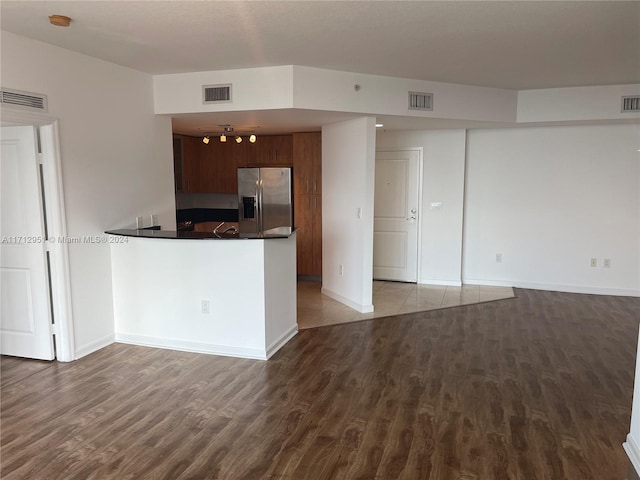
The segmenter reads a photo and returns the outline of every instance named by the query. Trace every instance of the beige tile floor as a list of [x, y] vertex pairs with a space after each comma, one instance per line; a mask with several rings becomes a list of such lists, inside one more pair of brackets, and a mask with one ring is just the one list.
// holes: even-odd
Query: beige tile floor
[[362, 314], [320, 293], [322, 283], [310, 281], [299, 281], [297, 285], [298, 325], [300, 329], [312, 328], [400, 314], [417, 312], [490, 301], [515, 297], [512, 287], [498, 287], [467, 285], [460, 287], [442, 286], [380, 281], [373, 281], [373, 301], [375, 312]]

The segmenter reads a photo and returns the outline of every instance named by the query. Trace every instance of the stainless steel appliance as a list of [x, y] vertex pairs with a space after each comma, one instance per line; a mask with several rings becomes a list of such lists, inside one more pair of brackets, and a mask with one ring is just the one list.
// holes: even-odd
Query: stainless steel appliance
[[292, 181], [291, 168], [278, 168], [267, 167], [263, 168], [238, 168], [238, 177], [239, 231], [243, 234], [249, 233], [264, 234], [286, 234], [291, 233], [293, 225], [292, 198]]

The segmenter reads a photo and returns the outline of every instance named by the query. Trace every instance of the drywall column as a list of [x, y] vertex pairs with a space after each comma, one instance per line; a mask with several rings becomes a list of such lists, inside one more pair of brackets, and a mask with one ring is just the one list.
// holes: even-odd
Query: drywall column
[[322, 135], [322, 173], [323, 251], [323, 293], [360, 312], [372, 312], [373, 237], [374, 180], [375, 168], [375, 117], [362, 117], [357, 119], [323, 126]]
[[[423, 169], [421, 210], [419, 214], [421, 237], [419, 252], [418, 282], [426, 284], [451, 285], [456, 286], [461, 285], [461, 274], [465, 163], [466, 131], [462, 129], [455, 130], [409, 131], [384, 131], [378, 132], [376, 148], [382, 150], [414, 148], [418, 147], [423, 149]], [[433, 209], [432, 204], [440, 206]]]

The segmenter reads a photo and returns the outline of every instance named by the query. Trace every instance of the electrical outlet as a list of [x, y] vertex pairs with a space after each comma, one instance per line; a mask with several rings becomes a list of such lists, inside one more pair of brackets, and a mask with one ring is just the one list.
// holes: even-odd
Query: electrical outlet
[[597, 267], [597, 259], [595, 258], [591, 258], [591, 262], [590, 266], [593, 267]]
[[603, 268], [611, 268], [611, 259], [607, 258], [605, 258], [603, 262]]
[[502, 255], [501, 253], [497, 253], [495, 259], [496, 263], [502, 263]]
[[343, 276], [344, 270], [343, 265], [339, 265], [339, 275], [342, 276]]
[[207, 300], [202, 300], [201, 303], [201, 313], [204, 314], [210, 314], [210, 302]]

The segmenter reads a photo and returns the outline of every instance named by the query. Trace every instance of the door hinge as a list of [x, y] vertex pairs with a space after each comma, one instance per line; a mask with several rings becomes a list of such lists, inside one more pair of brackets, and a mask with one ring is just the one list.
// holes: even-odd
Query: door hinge
[[44, 158], [42, 153], [37, 153], [37, 160], [39, 165], [43, 165], [44, 163], [43, 158]]
[[57, 335], [59, 334], [59, 330], [57, 324], [53, 323], [51, 324], [50, 325], [50, 334], [53, 335]]

